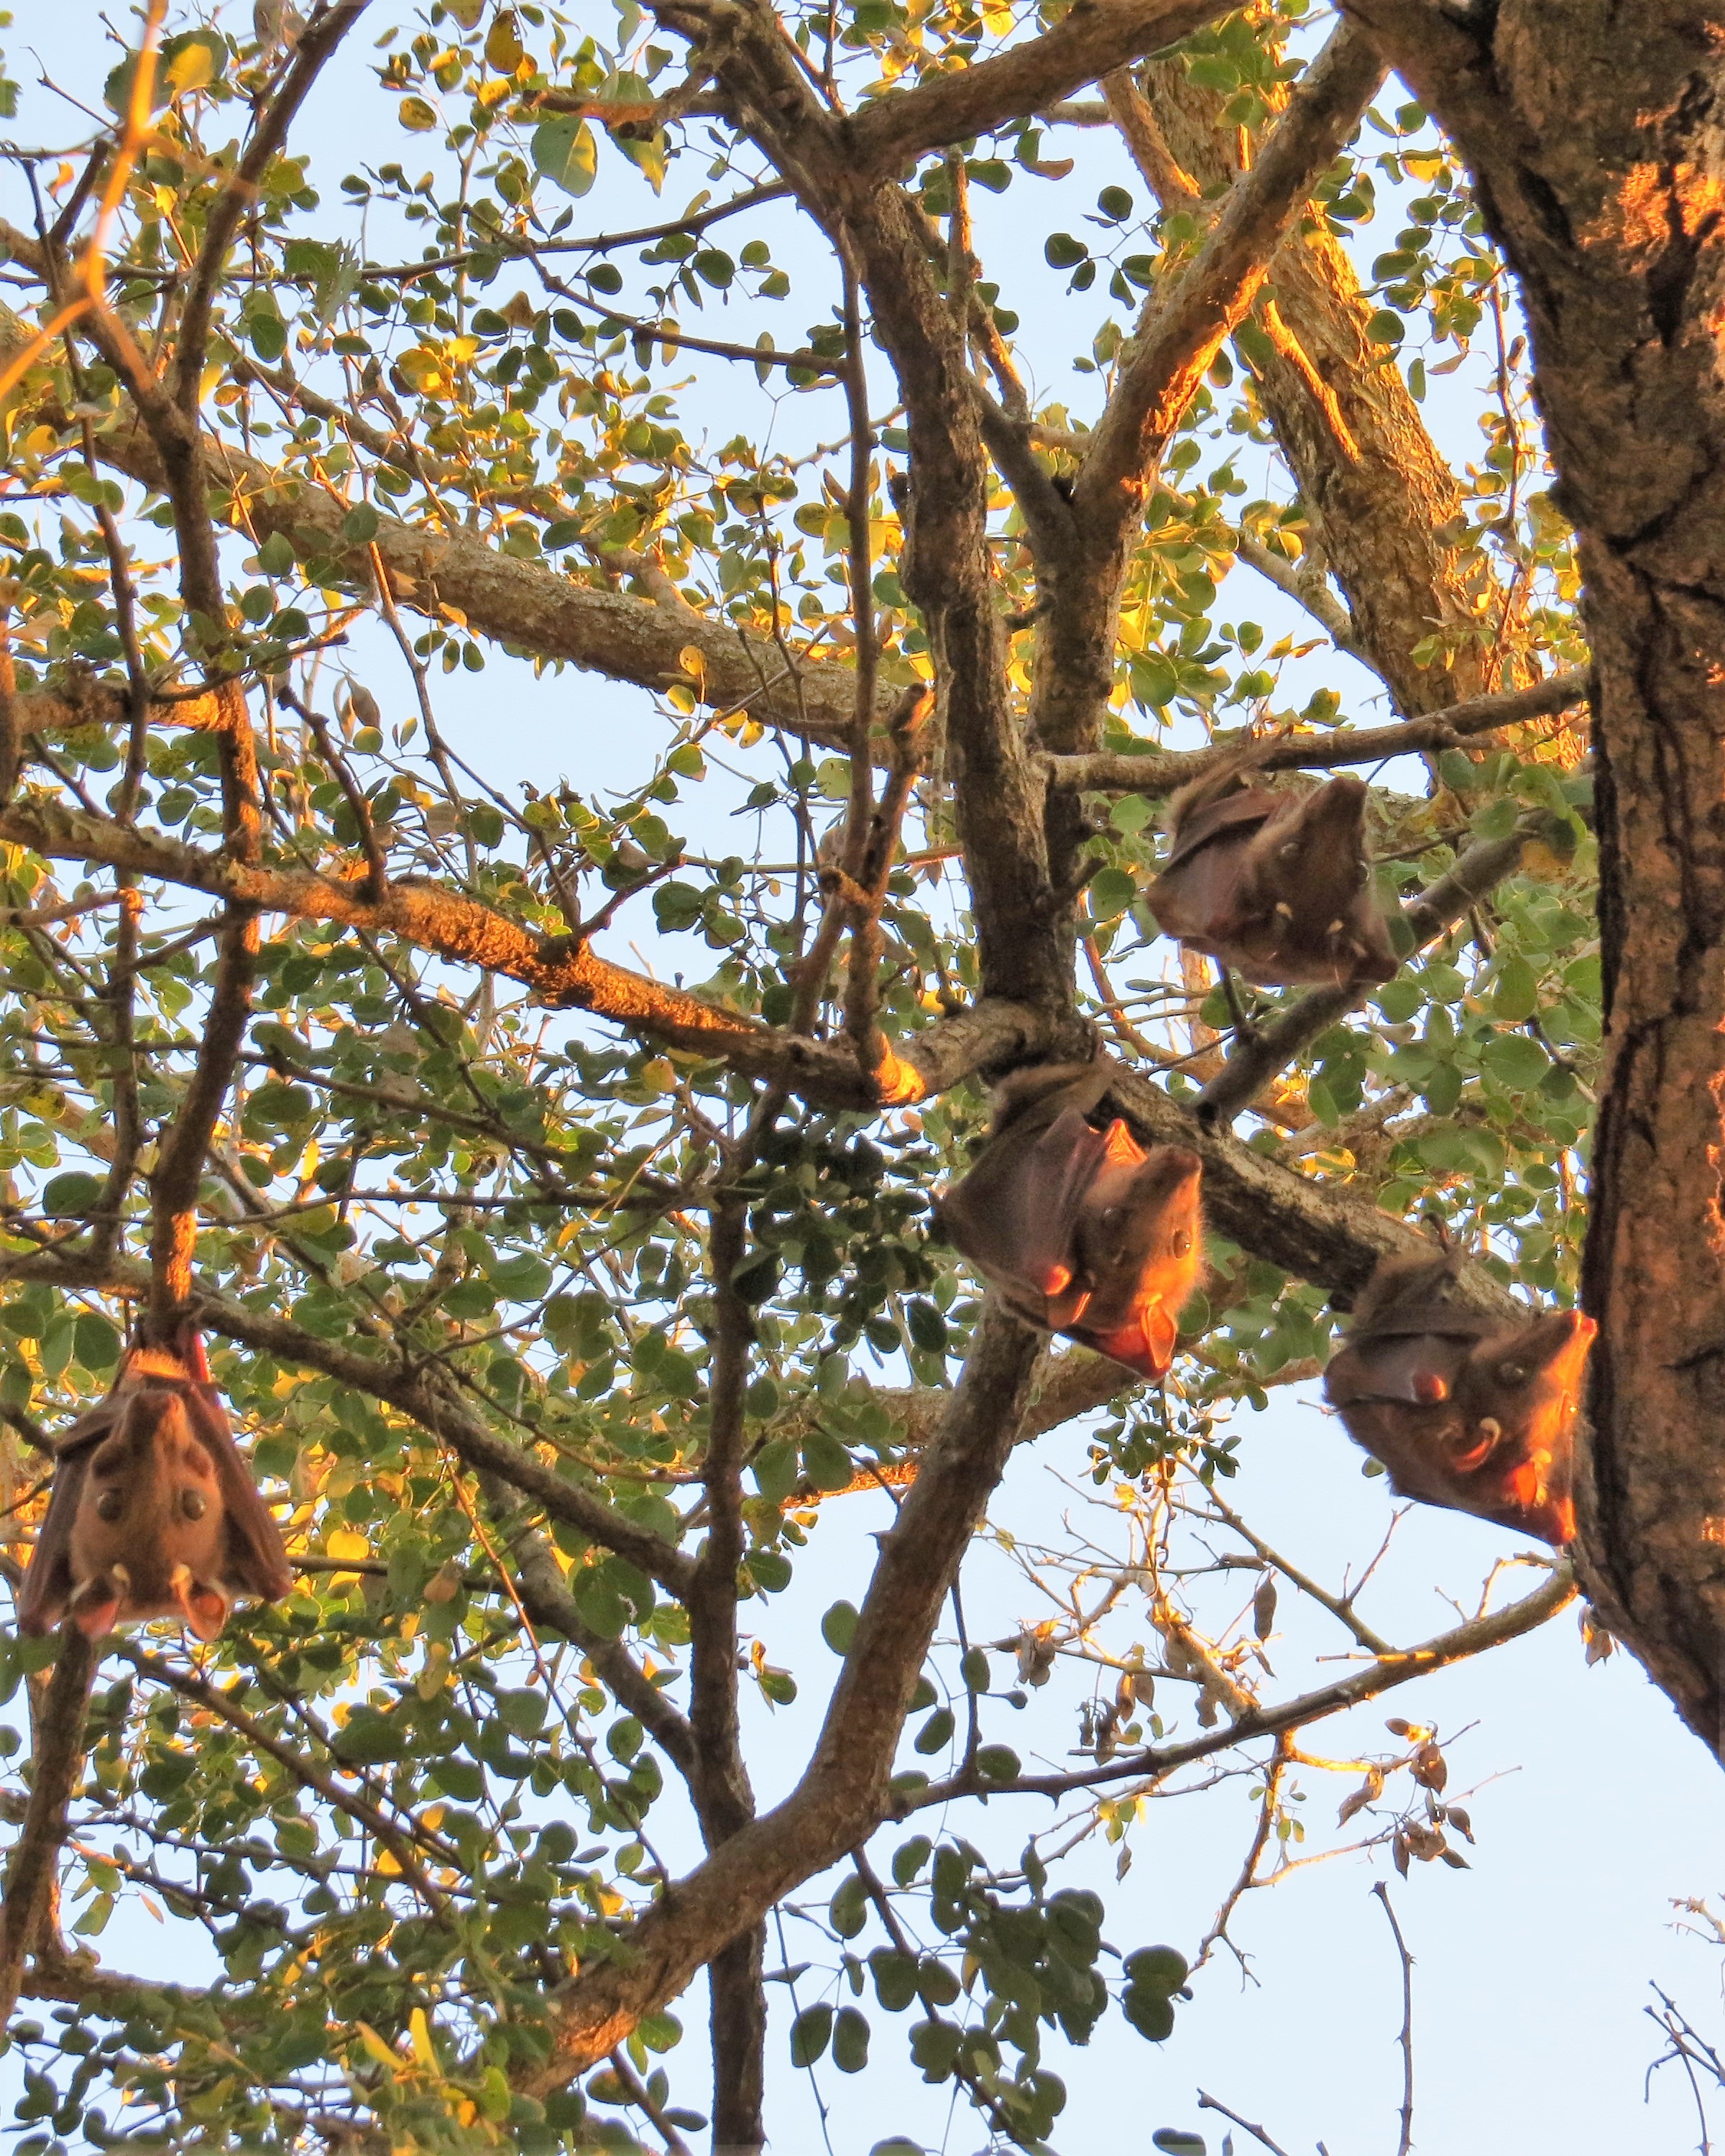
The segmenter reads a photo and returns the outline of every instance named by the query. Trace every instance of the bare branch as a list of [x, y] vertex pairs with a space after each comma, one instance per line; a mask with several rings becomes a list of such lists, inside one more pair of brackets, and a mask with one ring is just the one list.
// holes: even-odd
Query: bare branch
[[1269, 1707], [1252, 1704], [1232, 1722], [1185, 1741], [1121, 1754], [1105, 1765], [1068, 1774], [1022, 1776], [1002, 1784], [954, 1777], [899, 1799], [899, 1817], [964, 1796], [1027, 1793], [1058, 1797], [1123, 1780], [1158, 1781], [1178, 1768], [1255, 1738], [1280, 1736], [1347, 1710], [1436, 1669], [1464, 1661], [1538, 1628], [1574, 1599], [1576, 1585], [1567, 1564], [1559, 1563], [1549, 1580], [1533, 1594], [1495, 1613], [1471, 1620], [1419, 1647], [1391, 1654], [1360, 1672]]
[[[1574, 708], [1585, 701], [1590, 687], [1589, 670], [1576, 667], [1524, 688], [1468, 700], [1418, 719], [1374, 728], [1286, 735], [1255, 747], [1255, 769], [1266, 771], [1336, 768], [1460, 746], [1480, 736]], [[1050, 788], [1140, 793], [1149, 798], [1163, 798], [1238, 754], [1238, 742], [1178, 753], [1049, 756], [1045, 760]]]
[[1414, 2060], [1412, 2041], [1412, 1959], [1390, 1901], [1387, 1882], [1379, 1879], [1371, 1891], [1381, 1902], [1394, 1937], [1401, 1966], [1403, 2005], [1403, 2018], [1399, 2039], [1404, 2061], [1404, 2092], [1400, 2113], [1400, 2133], [1397, 2156], [1409, 2156], [1412, 2143], [1414, 2093]]

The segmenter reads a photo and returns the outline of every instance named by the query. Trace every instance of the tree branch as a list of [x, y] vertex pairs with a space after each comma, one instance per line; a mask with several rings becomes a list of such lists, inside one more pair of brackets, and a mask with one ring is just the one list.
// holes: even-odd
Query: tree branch
[[1034, 112], [1149, 53], [1176, 44], [1227, 10], [1218, 0], [1089, 0], [1070, 10], [1052, 29], [986, 60], [928, 78], [910, 90], [891, 91], [868, 103], [846, 121], [845, 131], [861, 176], [895, 176], [925, 153], [987, 132], [1005, 122]]
[[1104, 527], [1123, 526], [1142, 506], [1143, 482], [1219, 345], [1241, 318], [1260, 285], [1287, 224], [1348, 140], [1383, 79], [1385, 63], [1368, 33], [1344, 22], [1301, 80], [1254, 166], [1240, 178], [1196, 258], [1165, 296], [1158, 300], [1132, 345], [1075, 485], [1074, 506], [1081, 521]]
[[[1254, 746], [1255, 771], [1333, 769], [1461, 745], [1481, 735], [1572, 709], [1588, 699], [1589, 670], [1574, 667], [1522, 688], [1467, 700], [1417, 719], [1382, 726], [1316, 734], [1298, 732]], [[1058, 755], [1045, 758], [1050, 789], [1127, 792], [1161, 798], [1238, 756], [1240, 744], [1233, 742], [1179, 753]]]
[[23, 1825], [11, 1855], [0, 1926], [0, 2030], [8, 2025], [20, 1991], [26, 1955], [40, 1953], [60, 1849], [65, 1839], [67, 1804], [85, 1753], [84, 1735], [89, 1691], [99, 1658], [94, 1642], [69, 1622], [59, 1632], [59, 1654], [38, 1712], [33, 1712], [33, 1776]]
[[[332, 562], [352, 589], [371, 591], [370, 547], [376, 547], [398, 600], [435, 620], [453, 610], [472, 632], [547, 660], [564, 661], [659, 693], [689, 680], [680, 653], [691, 644], [702, 654], [704, 694], [718, 709], [744, 709], [757, 721], [824, 746], [842, 748], [849, 740], [855, 686], [853, 670], [829, 662], [798, 661], [791, 670], [776, 644], [719, 620], [688, 615], [624, 593], [580, 586], [551, 565], [506, 555], [463, 526], [432, 531], [385, 516], [371, 542], [359, 545], [341, 536], [349, 502], [253, 458], [220, 438], [206, 435], [201, 440], [205, 475], [223, 493], [215, 506], [224, 521], [260, 542], [280, 533], [305, 557]], [[167, 474], [147, 434], [136, 423], [95, 434], [96, 454], [105, 465], [159, 492], [168, 491]], [[33, 335], [16, 314], [0, 304], [0, 368], [26, 349]], [[48, 424], [69, 428], [69, 418], [39, 398], [33, 415]], [[898, 690], [883, 684], [880, 714], [884, 719]]]
[[335, 0], [335, 5], [315, 7], [298, 34], [292, 63], [280, 87], [264, 110], [244, 154], [208, 213], [203, 234], [182, 299], [172, 390], [188, 424], [195, 428], [213, 302], [228, 254], [242, 218], [256, 200], [262, 175], [285, 144], [291, 124], [321, 69], [363, 11], [367, 0]]
[[793, 1792], [676, 1883], [624, 1934], [625, 1955], [588, 1967], [556, 1996], [551, 2056], [519, 2076], [527, 2093], [547, 2093], [603, 2057], [647, 2014], [680, 1993], [724, 1945], [751, 1928], [788, 1892], [865, 1840], [889, 1808], [891, 1764], [914, 1686], [952, 1581], [1012, 1449], [1037, 1350], [1036, 1335], [989, 1304], [936, 1443], [880, 1545], [880, 1554], [814, 1756]]
[[1565, 1608], [1578, 1592], [1568, 1565], [1559, 1562], [1548, 1580], [1532, 1594], [1497, 1612], [1472, 1620], [1413, 1649], [1389, 1654], [1353, 1675], [1269, 1707], [1251, 1704], [1231, 1722], [1187, 1740], [1119, 1755], [1106, 1764], [1067, 1774], [1023, 1776], [1003, 1784], [958, 1775], [900, 1798], [895, 1810], [899, 1818], [966, 1796], [1032, 1794], [1056, 1798], [1123, 1780], [1160, 1780], [1183, 1767], [1255, 1738], [1291, 1732], [1355, 1707], [1429, 1672], [1472, 1657], [1533, 1630]]

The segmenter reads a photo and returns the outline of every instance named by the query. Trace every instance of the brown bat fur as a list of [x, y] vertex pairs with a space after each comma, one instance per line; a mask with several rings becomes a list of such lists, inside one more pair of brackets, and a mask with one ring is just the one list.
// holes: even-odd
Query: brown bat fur
[[1263, 986], [1346, 985], [1389, 980], [1398, 970], [1385, 916], [1378, 901], [1364, 850], [1363, 810], [1368, 788], [1359, 778], [1344, 775], [1305, 795], [1240, 784], [1250, 759], [1207, 776], [1173, 797], [1168, 860], [1146, 897], [1162, 932], [1208, 953], [1250, 982]]
[[1090, 1118], [1108, 1089], [1106, 1065], [1060, 1065], [1015, 1072], [999, 1088], [989, 1140], [970, 1173], [937, 1200], [937, 1216], [956, 1246], [984, 1273], [1011, 1310], [1029, 1322], [1086, 1344], [1144, 1377], [1160, 1379], [1173, 1361], [1179, 1310], [1198, 1285], [1203, 1265], [1199, 1156], [1178, 1147], [1140, 1147], [1117, 1117], [1099, 1127]]
[[55, 1486], [17, 1604], [21, 1631], [49, 1633], [67, 1616], [89, 1637], [100, 1637], [121, 1624], [177, 1614], [203, 1640], [218, 1635], [236, 1594], [279, 1599], [292, 1584], [279, 1533], [236, 1445], [196, 1335], [187, 1328], [173, 1351], [135, 1347], [127, 1353], [112, 1392], [57, 1441]]
[[1548, 1312], [1509, 1326], [1460, 1306], [1453, 1258], [1437, 1255], [1381, 1263], [1361, 1299], [1352, 1330], [1325, 1371], [1325, 1394], [1355, 1440], [1383, 1462], [1394, 1491], [1404, 1496], [1475, 1515], [1560, 1546], [1574, 1539], [1573, 1431], [1586, 1358], [1596, 1327], [1579, 1312]]

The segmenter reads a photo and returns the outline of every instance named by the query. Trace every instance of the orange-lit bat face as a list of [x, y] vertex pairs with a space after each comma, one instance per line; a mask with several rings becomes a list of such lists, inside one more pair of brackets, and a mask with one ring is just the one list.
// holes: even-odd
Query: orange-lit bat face
[[1199, 1157], [1178, 1147], [1140, 1147], [1117, 1118], [1100, 1129], [1088, 1117], [1107, 1088], [1104, 1066], [1062, 1066], [1014, 1075], [1028, 1082], [1004, 1090], [993, 1136], [968, 1175], [939, 1199], [937, 1213], [952, 1240], [994, 1283], [1009, 1308], [1032, 1324], [1073, 1337], [1147, 1377], [1165, 1375], [1174, 1351], [1178, 1311], [1196, 1285], [1202, 1266]]
[[1146, 1377], [1159, 1379], [1172, 1364], [1180, 1310], [1196, 1288], [1203, 1264], [1199, 1197], [1202, 1164], [1196, 1154], [1173, 1146], [1141, 1151], [1122, 1123], [1115, 1122], [1106, 1134], [1106, 1162], [1091, 1184], [1078, 1215], [1075, 1240], [1078, 1276], [1090, 1286], [1088, 1297], [1076, 1317], [1062, 1330]]
[[59, 1439], [53, 1493], [18, 1600], [18, 1626], [27, 1634], [46, 1634], [68, 1617], [90, 1637], [100, 1637], [120, 1624], [178, 1615], [203, 1639], [219, 1633], [236, 1594], [274, 1601], [292, 1584], [278, 1532], [239, 1454], [195, 1334], [187, 1332], [173, 1350], [135, 1348], [128, 1354], [112, 1392]]
[[75, 1624], [94, 1637], [121, 1623], [179, 1614], [201, 1638], [214, 1638], [224, 1624], [229, 1602], [220, 1584], [226, 1539], [225, 1510], [214, 1461], [194, 1431], [183, 1397], [175, 1388], [145, 1383], [130, 1394], [114, 1430], [90, 1453], [69, 1543], [73, 1590], [68, 1608]]
[[1507, 1329], [1457, 1305], [1450, 1261], [1439, 1258], [1384, 1265], [1363, 1298], [1354, 1328], [1325, 1372], [1325, 1392], [1355, 1440], [1381, 1460], [1400, 1495], [1475, 1515], [1561, 1546], [1574, 1538], [1573, 1432], [1594, 1323], [1576, 1312], [1548, 1313]]
[[1146, 896], [1162, 932], [1205, 952], [1250, 981], [1265, 986], [1348, 984], [1389, 980], [1398, 968], [1385, 919], [1374, 894], [1364, 848], [1364, 782], [1343, 776], [1304, 796], [1258, 788], [1215, 795], [1204, 781], [1178, 803], [1168, 862]]

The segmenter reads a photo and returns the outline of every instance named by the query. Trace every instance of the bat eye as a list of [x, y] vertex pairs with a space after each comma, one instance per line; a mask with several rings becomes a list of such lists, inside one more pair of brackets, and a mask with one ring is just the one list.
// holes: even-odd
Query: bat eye
[[102, 1491], [97, 1498], [95, 1509], [99, 1518], [106, 1522], [115, 1522], [121, 1517], [125, 1509], [124, 1493], [118, 1488], [111, 1487]]
[[195, 1488], [189, 1487], [181, 1491], [179, 1502], [181, 1510], [187, 1518], [195, 1521], [203, 1517], [207, 1511], [207, 1500], [204, 1493]]
[[1299, 840], [1291, 839], [1283, 843], [1278, 850], [1279, 857], [1282, 861], [1291, 861], [1297, 858], [1301, 850]]
[[1502, 1366], [1500, 1374], [1504, 1383], [1512, 1385], [1518, 1385], [1525, 1383], [1528, 1374], [1527, 1368], [1520, 1364], [1511, 1363]]
[[1178, 1230], [1172, 1238], [1171, 1247], [1175, 1256], [1184, 1256], [1191, 1249], [1191, 1237], [1189, 1233], [1184, 1230]]

